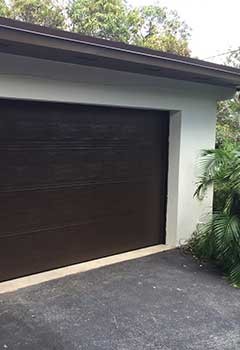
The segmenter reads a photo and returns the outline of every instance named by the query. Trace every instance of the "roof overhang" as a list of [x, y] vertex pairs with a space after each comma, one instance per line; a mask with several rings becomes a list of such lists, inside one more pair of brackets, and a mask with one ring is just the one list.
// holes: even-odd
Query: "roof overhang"
[[238, 89], [240, 88], [240, 69], [233, 68], [208, 62], [140, 47], [96, 38], [30, 24], [0, 17], [0, 52], [32, 57], [56, 61], [111, 69], [116, 70], [170, 78], [171, 79], [182, 80]]

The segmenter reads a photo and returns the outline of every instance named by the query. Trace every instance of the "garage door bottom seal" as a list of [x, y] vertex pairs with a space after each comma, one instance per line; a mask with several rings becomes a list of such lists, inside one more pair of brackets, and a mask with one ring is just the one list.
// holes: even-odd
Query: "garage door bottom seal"
[[169, 250], [175, 248], [168, 245], [161, 244], [128, 252], [114, 255], [81, 263], [68, 266], [36, 274], [7, 281], [0, 283], [0, 294], [15, 291], [19, 289], [24, 288], [42, 283], [67, 276], [80, 273], [121, 262], [131, 260], [150, 255]]

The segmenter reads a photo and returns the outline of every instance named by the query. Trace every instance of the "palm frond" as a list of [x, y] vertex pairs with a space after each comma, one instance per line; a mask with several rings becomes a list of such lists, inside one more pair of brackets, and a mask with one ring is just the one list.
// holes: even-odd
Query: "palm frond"
[[239, 147], [232, 147], [228, 149], [206, 150], [202, 152], [202, 157], [199, 163], [200, 175], [194, 195], [201, 200], [210, 186], [214, 186], [216, 209], [206, 223], [197, 226], [197, 230], [189, 242], [192, 253], [202, 259], [209, 259], [214, 261], [219, 265], [221, 265], [224, 271], [233, 285], [240, 287], [240, 152]]
[[[236, 287], [240, 288], [240, 262], [238, 263], [233, 267], [229, 273], [229, 279], [232, 284]], [[240, 257], [239, 258], [240, 260]]]

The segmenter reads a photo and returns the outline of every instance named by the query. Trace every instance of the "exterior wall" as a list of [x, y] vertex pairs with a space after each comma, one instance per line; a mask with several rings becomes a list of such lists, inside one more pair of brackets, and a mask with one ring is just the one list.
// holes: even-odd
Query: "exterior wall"
[[196, 105], [196, 103], [189, 104], [185, 109], [180, 112], [175, 112], [171, 113], [170, 130], [169, 171], [168, 187], [167, 232], [167, 243], [171, 245], [179, 244], [185, 241], [193, 232], [196, 227], [196, 223], [202, 220], [205, 215], [212, 209], [212, 191], [209, 191], [205, 199], [200, 201], [193, 197], [196, 187], [196, 182], [198, 174], [198, 160], [202, 149], [207, 148], [214, 148], [215, 143], [216, 107], [216, 103], [210, 101], [209, 104]]
[[198, 221], [207, 211], [211, 210], [212, 198], [211, 192], [205, 200], [200, 202], [193, 197], [197, 175], [196, 164], [201, 149], [214, 147], [215, 134], [216, 100], [231, 97], [233, 90], [215, 87], [208, 85], [197, 84], [122, 72], [72, 65], [10, 55], [0, 54], [0, 98], [27, 99], [117, 106], [140, 108], [162, 109], [171, 111], [170, 125], [169, 152], [168, 196], [167, 215], [167, 244], [177, 245], [182, 241], [190, 237]]

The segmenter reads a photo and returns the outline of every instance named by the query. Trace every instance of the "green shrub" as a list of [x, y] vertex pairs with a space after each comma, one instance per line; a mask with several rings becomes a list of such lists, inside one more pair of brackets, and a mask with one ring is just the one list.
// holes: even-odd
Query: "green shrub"
[[201, 174], [195, 194], [200, 200], [204, 198], [207, 190], [210, 186], [214, 186], [214, 212], [211, 214], [206, 223], [197, 225], [199, 226], [189, 242], [189, 246], [194, 255], [199, 258], [213, 261], [222, 267], [225, 273], [233, 285], [240, 287], [240, 148], [236, 145], [228, 145], [220, 149], [203, 151], [200, 164], [201, 168]]

